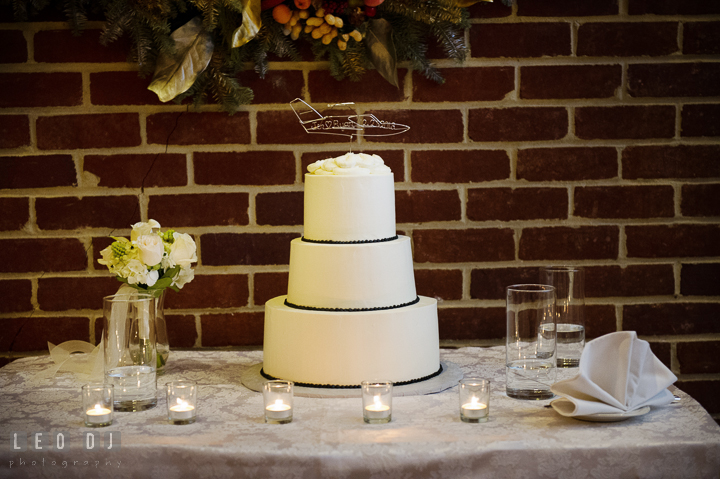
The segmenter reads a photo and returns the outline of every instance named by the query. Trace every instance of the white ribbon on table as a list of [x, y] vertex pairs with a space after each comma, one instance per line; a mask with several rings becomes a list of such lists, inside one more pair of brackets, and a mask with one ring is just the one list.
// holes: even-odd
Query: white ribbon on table
[[40, 374], [43, 376], [54, 376], [61, 372], [70, 372], [81, 376], [81, 379], [88, 381], [102, 381], [104, 376], [104, 359], [102, 342], [99, 346], [94, 346], [87, 342], [76, 340], [70, 340], [62, 343], [58, 345], [48, 342], [48, 349], [55, 366], [48, 371]]

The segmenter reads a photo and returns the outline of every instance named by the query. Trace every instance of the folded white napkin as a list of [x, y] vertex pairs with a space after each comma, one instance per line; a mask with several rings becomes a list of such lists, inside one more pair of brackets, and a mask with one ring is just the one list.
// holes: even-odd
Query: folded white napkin
[[676, 376], [653, 354], [647, 341], [638, 339], [634, 330], [606, 334], [587, 343], [581, 357], [578, 375], [573, 378], [557, 382], [551, 388], [553, 392], [564, 398], [553, 401], [552, 406], [560, 414], [566, 416], [581, 416], [602, 413], [627, 413], [646, 406], [656, 406], [667, 405], [673, 401], [673, 394], [666, 388], [677, 380]]

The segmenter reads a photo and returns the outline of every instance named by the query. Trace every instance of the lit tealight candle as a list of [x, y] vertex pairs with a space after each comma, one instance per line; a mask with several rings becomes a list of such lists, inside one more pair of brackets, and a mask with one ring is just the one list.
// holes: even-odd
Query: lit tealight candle
[[372, 419], [384, 419], [390, 416], [390, 406], [381, 403], [380, 396], [373, 396], [373, 403], [365, 407], [365, 414], [367, 418]]
[[285, 404], [281, 399], [276, 399], [275, 403], [269, 404], [266, 408], [265, 414], [268, 419], [276, 420], [280, 420], [287, 419], [292, 417], [292, 408], [289, 404]]
[[479, 402], [478, 398], [473, 396], [470, 402], [462, 405], [462, 413], [465, 418], [472, 419], [479, 419], [487, 415], [487, 405], [483, 403]]
[[175, 421], [188, 420], [194, 418], [195, 414], [195, 407], [182, 400], [178, 398], [177, 400], [177, 404], [169, 408], [170, 419]]
[[104, 407], [100, 404], [96, 404], [94, 408], [86, 410], [86, 422], [90, 424], [100, 425], [101, 424], [106, 424], [111, 422], [111, 415], [112, 411], [108, 408]]

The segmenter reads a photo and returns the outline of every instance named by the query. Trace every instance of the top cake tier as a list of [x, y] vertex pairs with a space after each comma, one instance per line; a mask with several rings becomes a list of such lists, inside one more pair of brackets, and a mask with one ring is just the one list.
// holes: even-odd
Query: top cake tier
[[393, 239], [396, 235], [394, 178], [388, 167], [369, 173], [305, 174], [304, 213], [304, 232], [303, 237], [307, 241], [348, 243], [381, 241]]

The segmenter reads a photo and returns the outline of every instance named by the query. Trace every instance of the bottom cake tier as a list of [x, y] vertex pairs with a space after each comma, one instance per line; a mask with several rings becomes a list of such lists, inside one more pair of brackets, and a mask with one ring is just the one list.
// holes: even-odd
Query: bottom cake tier
[[431, 377], [439, 372], [439, 338], [436, 299], [420, 296], [417, 304], [388, 310], [357, 312], [333, 312], [300, 310], [285, 305], [286, 295], [270, 299], [265, 306], [263, 373], [267, 376], [316, 386], [358, 386], [362, 380], [390, 380], [396, 383], [404, 383]]

